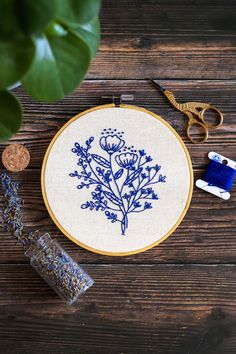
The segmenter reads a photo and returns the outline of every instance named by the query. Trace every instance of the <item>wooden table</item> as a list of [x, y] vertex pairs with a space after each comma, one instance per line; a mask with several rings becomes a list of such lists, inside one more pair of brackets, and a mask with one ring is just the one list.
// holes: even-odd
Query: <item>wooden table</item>
[[[124, 0], [116, 1], [104, 0], [101, 14], [102, 36], [100, 50], [90, 69], [87, 79], [74, 94], [54, 104], [39, 103], [30, 98], [20, 89], [16, 90], [24, 105], [25, 113], [24, 125], [12, 141], [23, 143], [30, 151], [32, 159], [28, 170], [13, 177], [22, 182], [21, 194], [25, 199], [24, 220], [28, 230], [37, 229], [48, 231], [60, 241], [65, 249], [91, 273], [97, 284], [74, 306], [68, 307], [62, 304], [55, 294], [34, 271], [11, 236], [1, 232], [0, 275], [0, 353], [45, 354], [77, 353], [84, 354], [152, 353], [159, 354], [236, 354], [236, 195], [234, 186], [230, 201], [224, 201], [194, 187], [191, 206], [184, 220], [175, 232], [159, 246], [142, 254], [119, 258], [97, 255], [79, 248], [62, 235], [52, 222], [43, 203], [40, 187], [40, 169], [45, 151], [51, 139], [61, 126], [77, 113], [96, 105], [107, 103], [101, 96], [117, 93], [134, 93], [135, 99], [134, 104], [146, 107], [166, 119], [180, 134], [189, 150], [194, 168], [195, 179], [201, 175], [207, 163], [207, 153], [212, 150], [236, 160], [236, 24], [236, 4], [234, 0], [145, 0]], [[225, 119], [223, 127], [210, 133], [207, 144], [193, 145], [186, 138], [186, 121], [183, 115], [171, 107], [163, 96], [147, 81], [146, 76], [157, 79], [164, 85], [174, 91], [179, 99], [213, 103], [223, 111]]]

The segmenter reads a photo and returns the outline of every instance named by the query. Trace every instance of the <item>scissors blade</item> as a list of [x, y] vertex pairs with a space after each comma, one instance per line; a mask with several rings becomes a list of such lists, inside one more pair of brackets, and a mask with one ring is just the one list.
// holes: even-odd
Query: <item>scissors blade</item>
[[153, 84], [154, 86], [158, 88], [161, 92], [164, 92], [165, 90], [165, 88], [161, 86], [161, 85], [154, 81], [155, 80], [150, 79], [150, 80]]

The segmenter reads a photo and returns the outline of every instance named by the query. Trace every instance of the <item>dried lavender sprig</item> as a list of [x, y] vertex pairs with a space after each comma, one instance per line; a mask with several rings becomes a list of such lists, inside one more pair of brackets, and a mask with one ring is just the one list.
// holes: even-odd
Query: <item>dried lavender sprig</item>
[[2, 188], [5, 200], [5, 208], [2, 213], [4, 229], [9, 232], [13, 234], [17, 239], [17, 240], [21, 241], [22, 232], [23, 230], [22, 215], [21, 206], [23, 203], [22, 199], [19, 197], [18, 192], [19, 184], [15, 182], [12, 182], [10, 178], [7, 173], [2, 173], [0, 176]]
[[19, 184], [15, 182], [12, 182], [10, 178], [7, 173], [0, 174], [2, 188], [5, 200], [5, 208], [2, 213], [4, 230], [9, 232], [16, 237], [17, 241], [21, 242], [25, 251], [29, 246], [30, 244], [34, 242], [37, 237], [37, 232], [32, 232], [29, 234], [23, 233], [24, 227], [22, 220], [22, 213], [21, 206], [23, 205], [23, 201], [18, 194]]
[[21, 206], [23, 202], [18, 193], [19, 184], [11, 181], [10, 177], [4, 172], [0, 177], [3, 192], [5, 200], [5, 208], [2, 214], [3, 218], [4, 227], [6, 231], [11, 232], [16, 239], [21, 242], [25, 250], [25, 255], [30, 258], [30, 263], [42, 277], [57, 293], [67, 304], [71, 304], [78, 299], [80, 295], [93, 285], [93, 281], [87, 273], [75, 262], [71, 258], [59, 244], [51, 239], [49, 234], [42, 235], [38, 230], [27, 234], [23, 232], [23, 228]]

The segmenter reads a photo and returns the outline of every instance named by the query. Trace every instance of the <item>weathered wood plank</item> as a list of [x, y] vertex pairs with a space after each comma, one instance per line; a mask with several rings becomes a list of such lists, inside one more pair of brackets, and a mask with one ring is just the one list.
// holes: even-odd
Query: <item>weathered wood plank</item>
[[162, 1], [148, 0], [144, 2], [129, 0], [124, 0], [117, 2], [105, 0], [101, 11], [102, 39], [99, 52], [90, 69], [89, 78], [140, 78], [154, 76], [161, 78], [198, 78], [231, 79], [236, 77], [236, 43], [235, 39], [236, 7], [234, 0], [224, 1], [213, 0], [209, 1]]
[[[25, 203], [23, 208], [24, 214], [24, 222], [28, 231], [38, 229], [49, 232], [58, 239], [61, 243], [73, 256], [73, 257], [81, 262], [92, 263], [141, 263], [145, 262], [150, 263], [220, 263], [234, 263], [236, 259], [236, 245], [235, 241], [236, 225], [236, 187], [233, 188], [231, 199], [226, 202], [211, 195], [195, 187], [191, 206], [187, 214], [181, 224], [173, 234], [160, 245], [148, 251], [138, 255], [126, 257], [108, 257], [94, 254], [82, 249], [74, 244], [64, 236], [62, 234], [53, 223], [48, 214], [41, 195], [40, 180], [40, 171], [36, 170], [29, 170], [23, 173], [15, 175], [13, 178], [21, 183], [20, 195], [24, 197]], [[16, 244], [13, 238], [0, 230], [1, 246], [0, 259], [0, 263], [9, 262], [26, 262], [26, 258], [23, 255], [21, 246]], [[195, 179], [201, 176], [202, 170], [195, 170]], [[0, 210], [4, 204], [0, 200]]]
[[[226, 203], [195, 188], [191, 207], [183, 222], [173, 235], [159, 246], [142, 254], [130, 257], [114, 258], [96, 255], [77, 247], [57, 230], [47, 213], [40, 192], [40, 169], [44, 153], [50, 141], [59, 128], [72, 116], [95, 105], [107, 103], [101, 96], [116, 93], [135, 93], [134, 104], [145, 107], [163, 116], [179, 133], [187, 144], [195, 170], [195, 178], [200, 176], [207, 162], [207, 152], [213, 150], [231, 158], [236, 159], [236, 126], [235, 119], [236, 69], [236, 4], [234, 0], [158, 0], [126, 0], [114, 1], [104, 0], [101, 14], [102, 28], [102, 39], [99, 52], [90, 69], [88, 78], [74, 94], [55, 104], [38, 103], [25, 95], [21, 89], [15, 90], [25, 105], [25, 121], [20, 133], [12, 140], [24, 143], [30, 150], [32, 159], [28, 171], [13, 176], [22, 183], [21, 193], [25, 200], [24, 215], [27, 230], [38, 228], [52, 233], [80, 263], [96, 263], [86, 267], [97, 283], [74, 307], [65, 307], [52, 291], [26, 262], [20, 246], [16, 245], [12, 237], [1, 232], [0, 273], [0, 352], [7, 354], [65, 354], [77, 353], [88, 354], [148, 353], [169, 354], [232, 354], [236, 352], [235, 265], [169, 265], [165, 263], [235, 263], [236, 247], [235, 241], [236, 221], [235, 186], [231, 199]], [[224, 112], [225, 121], [222, 128], [211, 132], [208, 143], [196, 146], [188, 143], [185, 133], [186, 121], [182, 115], [173, 109], [151, 84], [141, 79], [146, 77], [157, 78], [181, 100], [195, 100], [213, 103]], [[103, 80], [111, 78], [133, 80]], [[4, 147], [3, 143], [0, 147], [0, 154]], [[203, 80], [185, 80], [194, 78]]]
[[[111, 49], [110, 51], [102, 51], [102, 47], [96, 58], [91, 66], [88, 76], [90, 78], [95, 78], [134, 79], [132, 78], [141, 79], [144, 77], [150, 77], [154, 76], [160, 79], [171, 78], [176, 78], [213, 79], [236, 79], [236, 53], [235, 46], [227, 50], [223, 42], [221, 49], [204, 50], [204, 42], [199, 50], [192, 50], [192, 40], [185, 48], [181, 48], [180, 51], [171, 51], [168, 45], [165, 51], [151, 51], [143, 50], [139, 52], [134, 50], [130, 51], [123, 50], [115, 52]], [[226, 60], [228, 69], [226, 72], [222, 64]], [[212, 43], [214, 49], [215, 47]]]
[[204, 0], [179, 0], [178, 3], [174, 0], [147, 0], [144, 2], [137, 0], [120, 0], [119, 3], [107, 0], [103, 0], [102, 5], [101, 18], [103, 35], [125, 35], [132, 36], [136, 34], [146, 34], [167, 33], [172, 37], [189, 35], [195, 37], [200, 35], [216, 37], [224, 35], [229, 37], [235, 34], [236, 24], [231, 20], [235, 18], [236, 5], [234, 0], [208, 0], [207, 2]]
[[[106, 257], [94, 255], [77, 247], [61, 235], [48, 216], [41, 197], [39, 171], [34, 172], [31, 168], [40, 168], [46, 148], [57, 130], [71, 117], [77, 113], [94, 105], [106, 103], [100, 96], [115, 93], [135, 93], [135, 104], [146, 107], [161, 115], [184, 137], [186, 120], [182, 114], [172, 108], [163, 96], [148, 81], [100, 80], [88, 80], [73, 95], [53, 105], [36, 103], [19, 89], [17, 91], [24, 102], [26, 119], [21, 131], [13, 140], [24, 143], [30, 150], [32, 159], [30, 165], [31, 171], [16, 176], [22, 183], [22, 194], [26, 202], [24, 210], [27, 229], [38, 228], [49, 231], [58, 238], [67, 249], [76, 257], [85, 262], [118, 262], [117, 258], [113, 259]], [[214, 197], [199, 190], [195, 189], [191, 208], [184, 221], [172, 236], [161, 245], [141, 255], [123, 258], [123, 262], [211, 262], [234, 262], [236, 250], [234, 236], [236, 226], [235, 221], [235, 195], [226, 203]], [[208, 144], [195, 145], [190, 143], [184, 138], [190, 152], [194, 168], [201, 169], [195, 171], [195, 178], [200, 176], [207, 163], [207, 152], [213, 150], [235, 159], [236, 150], [235, 99], [235, 81], [192, 81], [166, 80], [162, 84], [174, 91], [181, 101], [186, 99], [212, 102], [224, 112], [225, 116], [224, 127], [210, 132], [210, 138]], [[20, 247], [16, 247], [10, 236], [2, 235], [4, 238], [3, 251], [0, 256], [0, 262], [25, 261]], [[2, 143], [0, 150], [5, 147]]]
[[[24, 104], [25, 114], [24, 124], [19, 134], [14, 137], [13, 141], [24, 143], [29, 148], [31, 155], [31, 159], [30, 168], [37, 168], [41, 167], [42, 160], [48, 145], [52, 138], [58, 130], [70, 118], [80, 112], [97, 105], [108, 103], [109, 99], [102, 99], [101, 96], [123, 93], [133, 93], [135, 97], [134, 102], [129, 102], [139, 106], [144, 107], [162, 116], [169, 123], [174, 127], [186, 143], [190, 153], [194, 167], [203, 167], [207, 160], [206, 155], [211, 150], [218, 152], [233, 159], [236, 158], [236, 121], [235, 117], [236, 105], [235, 101], [236, 89], [236, 81], [162, 80], [161, 83], [176, 94], [176, 98], [180, 101], [186, 101], [193, 100], [201, 102], [210, 102], [220, 109], [224, 114], [224, 125], [217, 130], [211, 130], [208, 143], [197, 145], [188, 142], [186, 135], [186, 126], [187, 120], [183, 114], [173, 108], [166, 99], [151, 83], [146, 80], [89, 80], [84, 82], [78, 90], [72, 95], [54, 104], [40, 103], [33, 100], [20, 89], [15, 90]], [[4, 144], [0, 144], [0, 154], [4, 147]]]
[[0, 329], [1, 349], [5, 353], [44, 353], [138, 353], [178, 354], [182, 353], [199, 354], [207, 353], [212, 354], [232, 353], [236, 350], [235, 303], [234, 298], [236, 290], [236, 275], [235, 266], [230, 265], [210, 266], [167, 266], [155, 265], [151, 266], [93, 265], [86, 267], [95, 280], [95, 285], [81, 299], [77, 304], [71, 307], [63, 305], [52, 291], [34, 271], [29, 265], [0, 265], [0, 272]]

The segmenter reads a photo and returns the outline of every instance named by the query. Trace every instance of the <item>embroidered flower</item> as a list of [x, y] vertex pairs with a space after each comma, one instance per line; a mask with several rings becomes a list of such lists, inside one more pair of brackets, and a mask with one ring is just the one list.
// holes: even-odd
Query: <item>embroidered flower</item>
[[145, 202], [144, 207], [144, 209], [152, 209], [152, 204], [147, 202]]
[[153, 160], [151, 156], [146, 156], [146, 162], [151, 162]]
[[[71, 177], [75, 177], [78, 181], [77, 189], [90, 189], [90, 199], [81, 204], [81, 208], [92, 211], [103, 212], [108, 220], [112, 223], [120, 223], [121, 233], [124, 236], [129, 224], [129, 214], [134, 213], [140, 213], [153, 208], [153, 204], [159, 199], [158, 195], [152, 186], [158, 183], [162, 183], [166, 182], [166, 176], [158, 173], [161, 168], [158, 164], [153, 165], [149, 163], [153, 160], [151, 156], [146, 153], [144, 149], [139, 150], [135, 150], [133, 145], [128, 148], [123, 138], [124, 132], [119, 132], [117, 129], [105, 128], [98, 142], [100, 146], [96, 144], [96, 148], [102, 149], [103, 153], [100, 155], [99, 151], [90, 152], [94, 138], [93, 136], [86, 140], [84, 145], [82, 145], [76, 141], [71, 151], [76, 155], [77, 169], [69, 174]], [[110, 155], [108, 159], [103, 156], [105, 151]]]
[[139, 149], [139, 153], [141, 157], [146, 155], [146, 153], [144, 149], [140, 150]]
[[110, 154], [112, 154], [118, 151], [124, 146], [125, 142], [125, 141], [121, 139], [116, 135], [109, 135], [107, 136], [105, 138], [105, 136], [100, 139], [100, 145], [102, 149], [106, 151]]
[[157, 194], [156, 193], [152, 193], [152, 199], [154, 200], [158, 200], [159, 199]]
[[159, 172], [159, 171], [161, 168], [161, 166], [157, 164], [152, 168], [157, 172]]
[[125, 193], [123, 196], [124, 199], [129, 200], [130, 198], [130, 194]]
[[118, 165], [121, 167], [126, 168], [124, 169], [129, 169], [134, 166], [138, 158], [138, 155], [133, 153], [123, 153], [121, 154], [116, 156], [115, 159]]
[[161, 173], [159, 176], [158, 182], [162, 182], [165, 183], [166, 181], [166, 176], [163, 176]]

